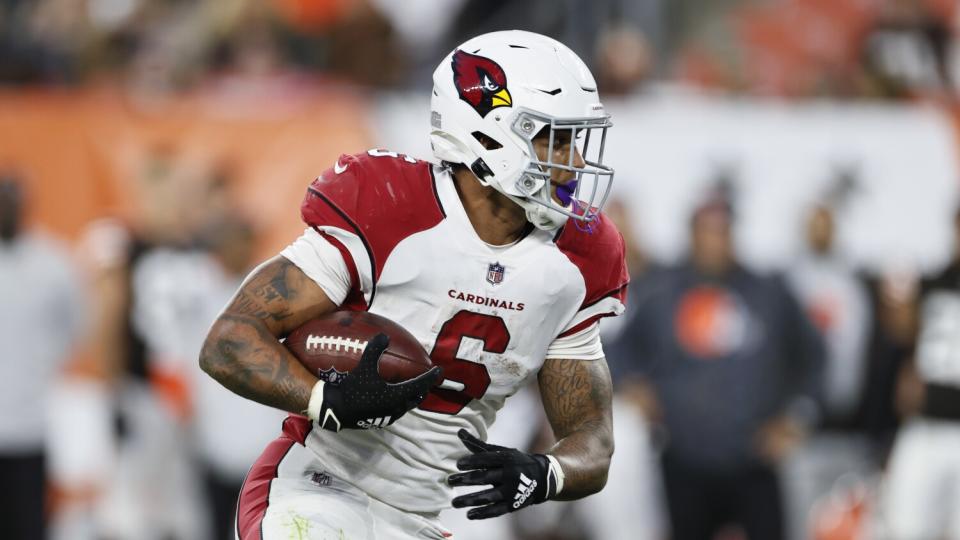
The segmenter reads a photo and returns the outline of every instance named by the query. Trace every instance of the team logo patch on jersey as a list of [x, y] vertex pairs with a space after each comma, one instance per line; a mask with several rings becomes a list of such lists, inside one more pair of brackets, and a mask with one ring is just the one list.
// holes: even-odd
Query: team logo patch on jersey
[[332, 367], [325, 370], [320, 370], [317, 377], [327, 383], [334, 385], [339, 385], [342, 379], [348, 372], [342, 372]]
[[490, 284], [496, 285], [502, 282], [504, 277], [505, 272], [505, 268], [498, 261], [489, 265], [487, 274], [486, 279]]
[[453, 55], [452, 59], [453, 81], [461, 99], [471, 105], [481, 117], [485, 117], [494, 108], [506, 106], [512, 106], [512, 99], [507, 87], [506, 75], [500, 65], [488, 58], [467, 53], [458, 49]]

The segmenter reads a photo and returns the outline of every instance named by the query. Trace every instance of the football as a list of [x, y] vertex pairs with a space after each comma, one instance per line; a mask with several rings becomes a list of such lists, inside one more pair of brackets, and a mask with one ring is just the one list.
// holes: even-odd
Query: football
[[384, 317], [365, 312], [347, 311], [337, 311], [309, 321], [296, 329], [288, 335], [284, 343], [297, 359], [320, 379], [326, 382], [336, 384], [340, 378], [357, 365], [369, 339], [380, 333], [386, 334], [389, 338], [389, 345], [380, 358], [378, 368], [380, 376], [387, 382], [396, 383], [411, 379], [429, 370], [432, 366], [431, 359], [416, 338], [400, 325]]

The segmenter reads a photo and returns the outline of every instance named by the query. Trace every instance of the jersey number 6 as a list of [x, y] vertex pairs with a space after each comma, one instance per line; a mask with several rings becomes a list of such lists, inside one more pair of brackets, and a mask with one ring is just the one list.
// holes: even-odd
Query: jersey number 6
[[457, 357], [463, 337], [481, 340], [483, 351], [496, 354], [504, 353], [510, 340], [510, 335], [502, 318], [495, 316], [461, 310], [443, 324], [430, 355], [434, 365], [442, 366], [444, 378], [464, 384], [464, 389], [460, 391], [437, 388], [433, 389], [418, 407], [423, 410], [448, 414], [458, 414], [471, 400], [482, 398], [490, 383], [490, 378], [486, 366], [481, 363]]

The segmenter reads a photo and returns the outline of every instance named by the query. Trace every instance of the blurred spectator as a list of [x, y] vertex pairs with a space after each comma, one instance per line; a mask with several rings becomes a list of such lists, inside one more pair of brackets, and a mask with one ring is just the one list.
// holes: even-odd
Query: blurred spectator
[[[406, 80], [405, 74], [409, 69], [406, 52], [402, 46], [389, 18], [366, 2], [358, 2], [356, 7], [349, 17], [332, 29], [329, 35], [329, 61], [328, 66], [331, 72], [343, 76], [349, 80], [374, 87], [395, 86]], [[401, 9], [398, 5], [393, 9]]]
[[[827, 345], [823, 398], [823, 419], [817, 430], [787, 463], [785, 483], [791, 518], [792, 538], [800, 539], [809, 538], [810, 514], [816, 502], [829, 494], [835, 482], [846, 474], [855, 474], [862, 478], [872, 475], [878, 468], [871, 451], [859, 413], [867, 378], [866, 348], [872, 321], [868, 291], [857, 275], [835, 249], [835, 208], [842, 204], [843, 194], [833, 193], [809, 209], [806, 225], [806, 249], [802, 257], [791, 265], [788, 278], [810, 318], [823, 334]], [[837, 185], [833, 192], [849, 189]], [[845, 174], [839, 179], [851, 178]]]
[[818, 204], [810, 209], [806, 225], [807, 250], [801, 258], [791, 265], [789, 279], [811, 320], [825, 336], [828, 354], [824, 383], [824, 423], [826, 427], [850, 425], [856, 413], [863, 384], [867, 332], [871, 323], [867, 292], [849, 265], [834, 249], [835, 209], [829, 204]]
[[888, 271], [867, 280], [874, 319], [870, 334], [867, 357], [869, 361], [861, 413], [864, 428], [878, 450], [882, 461], [886, 458], [899, 426], [901, 413], [897, 411], [896, 396], [901, 371], [913, 354], [916, 341], [918, 284], [916, 276], [912, 272], [900, 271]]
[[132, 224], [100, 223], [94, 229], [100, 237], [112, 239], [99, 248], [98, 290], [113, 301], [101, 306], [101, 337], [107, 341], [100, 346], [105, 375], [111, 380], [115, 395], [117, 424], [117, 460], [105, 485], [99, 520], [105, 536], [123, 539], [196, 538], [205, 536], [201, 479], [195, 463], [188, 422], [191, 404], [187, 369], [178, 366], [176, 352], [183, 348], [182, 324], [207, 325], [192, 311], [180, 321], [177, 302], [202, 285], [189, 274], [189, 265], [178, 255], [191, 252], [199, 229], [211, 213], [223, 209], [222, 185], [201, 171], [193, 169], [176, 147], [154, 147], [143, 158], [138, 176], [133, 179], [138, 221]]
[[0, 4], [0, 59], [0, 81], [23, 83], [45, 82], [50, 83], [74, 83], [79, 74], [78, 46], [87, 37], [89, 28], [84, 24], [83, 10], [84, 2], [57, 0], [40, 0], [35, 2], [15, 0], [9, 0]]
[[[201, 522], [198, 512], [211, 518], [214, 538], [226, 539], [234, 536], [234, 510], [241, 485], [250, 465], [278, 431], [284, 414], [231, 394], [200, 372], [196, 359], [209, 325], [230, 298], [249, 268], [254, 245], [252, 227], [236, 215], [210, 214], [201, 236], [202, 243], [195, 247], [157, 248], [140, 260], [134, 277], [137, 302], [134, 307], [135, 325], [144, 337], [153, 391], [159, 396], [167, 411], [193, 427], [181, 433], [182, 425], [167, 425], [167, 436], [153, 435], [151, 441], [165, 453], [162, 460], [167, 466], [163, 474], [175, 476], [152, 484], [153, 497], [160, 497], [163, 488], [167, 497], [183, 497], [195, 505], [193, 519]], [[198, 486], [185, 476], [202, 477], [208, 505], [202, 505], [195, 497]], [[199, 471], [193, 464], [193, 447], [199, 452]], [[186, 533], [176, 528], [178, 538], [192, 538], [196, 533]], [[243, 419], [242, 429], [235, 424], [238, 417]], [[211, 205], [202, 206], [212, 211]]]
[[[102, 221], [90, 227], [88, 243], [97, 271], [96, 287], [100, 298], [99, 370], [114, 398], [117, 423], [115, 459], [99, 489], [101, 495], [94, 527], [98, 536], [121, 539], [163, 539], [232, 538], [235, 503], [243, 477], [265, 444], [278, 430], [283, 414], [232, 395], [200, 372], [195, 360], [208, 326], [232, 295], [249, 266], [255, 244], [252, 226], [238, 216], [231, 192], [235, 170], [229, 162], [194, 161], [174, 147], [158, 146], [145, 153], [134, 185], [137, 222]], [[64, 538], [77, 538], [79, 533], [66, 531]], [[243, 429], [237, 429], [237, 418], [243, 418]]]
[[906, 365], [901, 374], [896, 396], [898, 409], [906, 418], [897, 436], [888, 467], [884, 498], [884, 515], [888, 538], [960, 538], [960, 495], [956, 480], [960, 474], [960, 211], [954, 217], [954, 256], [948, 266], [933, 278], [924, 281], [920, 296], [919, 333], [914, 361]]
[[949, 69], [949, 48], [951, 44], [951, 30], [949, 21], [929, 7], [929, 3], [922, 0], [888, 0], [880, 4], [881, 10], [872, 25], [863, 38], [862, 45], [863, 62], [875, 92], [884, 97], [901, 98], [919, 95], [938, 96], [952, 91], [953, 87]]
[[[403, 9], [397, 9], [397, 3], [391, 0], [369, 0], [390, 23], [395, 32], [390, 46], [402, 50], [407, 68], [399, 80], [403, 84], [419, 88], [427, 86], [431, 80], [432, 73], [436, 67], [437, 59], [443, 57], [448, 51], [444, 48], [452, 45], [447, 39], [451, 25], [462, 9], [467, 0], [446, 0], [439, 2], [435, 0], [408, 0], [404, 2]], [[384, 62], [380, 58], [375, 64], [380, 65]]]
[[[209, 325], [230, 299], [250, 269], [253, 260], [254, 232], [248, 221], [231, 214], [214, 219], [204, 230], [204, 245], [211, 253], [184, 254], [184, 262], [192, 265], [188, 278], [199, 285], [189, 291], [192, 298], [187, 298], [182, 291], [173, 291], [165, 300], [183, 309], [171, 322], [181, 329], [182, 343], [178, 344], [178, 364], [189, 366], [191, 391], [193, 402], [193, 431], [205, 480], [208, 506], [213, 522], [213, 539], [232, 540], [235, 535], [235, 510], [240, 489], [251, 464], [256, 460], [267, 443], [275, 438], [286, 415], [282, 412], [242, 398], [225, 390], [221, 385], [201, 371], [196, 361]], [[175, 344], [165, 340], [160, 346], [170, 347]], [[242, 419], [242, 428], [237, 425], [237, 419]]]
[[709, 539], [728, 524], [740, 525], [749, 539], [775, 540], [784, 536], [783, 509], [776, 467], [799, 442], [816, 415], [824, 355], [822, 341], [782, 279], [759, 276], [738, 264], [730, 231], [734, 216], [728, 197], [719, 193], [699, 206], [690, 221], [691, 247], [690, 260], [666, 272], [636, 308], [618, 345], [634, 359], [634, 376], [645, 378], [653, 389], [648, 417], [664, 425], [669, 440], [661, 462], [673, 539]]
[[14, 176], [4, 175], [0, 177], [0, 299], [0, 382], [0, 406], [4, 412], [0, 417], [0, 484], [3, 488], [0, 498], [0, 537], [13, 540], [37, 540], [45, 537], [45, 501], [47, 425], [47, 403], [59, 368], [72, 353], [81, 332], [82, 308], [80, 286], [72, 262], [63, 248], [40, 234], [23, 230], [25, 197], [21, 183]]
[[535, 0], [467, 0], [462, 10], [454, 20], [446, 42], [445, 51], [475, 35], [498, 30], [520, 29], [545, 34], [562, 42], [584, 59], [601, 84], [600, 91], [608, 94], [629, 92], [641, 82], [649, 78], [657, 70], [656, 53], [660, 48], [663, 13], [668, 3], [661, 0], [606, 0], [590, 2]]
[[608, 27], [598, 38], [596, 46], [596, 59], [598, 86], [607, 94], [628, 94], [641, 83], [651, 78], [656, 68], [656, 57], [649, 40], [646, 35], [636, 27], [622, 22], [617, 22]]

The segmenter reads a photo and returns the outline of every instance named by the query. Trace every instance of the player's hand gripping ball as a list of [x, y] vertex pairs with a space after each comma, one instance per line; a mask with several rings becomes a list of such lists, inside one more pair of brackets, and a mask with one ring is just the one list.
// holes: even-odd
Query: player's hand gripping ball
[[441, 369], [433, 366], [428, 355], [416, 338], [399, 325], [383, 317], [364, 312], [344, 312], [334, 313], [309, 321], [292, 332], [285, 341], [286, 346], [300, 362], [320, 379], [311, 396], [308, 416], [327, 430], [383, 428], [390, 425], [420, 403], [441, 377]]

